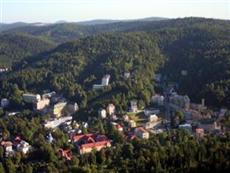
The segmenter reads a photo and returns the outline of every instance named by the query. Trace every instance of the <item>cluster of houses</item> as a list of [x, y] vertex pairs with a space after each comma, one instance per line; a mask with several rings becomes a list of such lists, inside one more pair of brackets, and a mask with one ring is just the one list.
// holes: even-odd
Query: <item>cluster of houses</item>
[[4, 149], [4, 153], [5, 157], [9, 157], [14, 155], [16, 152], [20, 152], [24, 154], [28, 154], [32, 149], [32, 147], [29, 143], [22, 139], [20, 139], [22, 138], [18, 136], [12, 141], [8, 141], [2, 140], [0, 143], [1, 145]]

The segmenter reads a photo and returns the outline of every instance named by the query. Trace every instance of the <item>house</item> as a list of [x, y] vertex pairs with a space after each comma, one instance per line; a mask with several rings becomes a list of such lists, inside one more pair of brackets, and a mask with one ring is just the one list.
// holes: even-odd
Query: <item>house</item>
[[130, 100], [130, 112], [137, 112], [138, 111], [137, 102], [136, 100], [132, 100], [131, 102]]
[[14, 153], [13, 147], [13, 143], [10, 141], [2, 141], [1, 144], [2, 147], [4, 148], [5, 156], [6, 157], [12, 156]]
[[0, 68], [0, 73], [3, 73], [8, 71], [10, 69], [6, 68]]
[[143, 139], [149, 139], [149, 132], [142, 127], [139, 127], [135, 129], [135, 135], [140, 138]]
[[164, 96], [157, 94], [153, 96], [152, 96], [151, 100], [153, 101], [151, 102], [160, 106], [163, 106], [164, 104]]
[[22, 95], [24, 102], [29, 103], [35, 103], [41, 100], [41, 96], [38, 94], [31, 94], [25, 93], [27, 94], [23, 94], [23, 97]]
[[158, 116], [155, 114], [151, 115], [149, 117], [149, 122], [157, 122], [158, 120]]
[[111, 147], [111, 143], [105, 135], [93, 134], [86, 134], [82, 135], [76, 135], [72, 137], [72, 140], [73, 142], [77, 147], [80, 154], [89, 153], [93, 150], [100, 151], [102, 149], [107, 147]]
[[129, 121], [129, 116], [128, 115], [124, 115], [123, 118], [124, 121], [127, 122]]
[[106, 117], [106, 110], [104, 109], [100, 109], [98, 112], [98, 114], [101, 119], [105, 119]]
[[60, 156], [66, 159], [67, 160], [72, 160], [72, 153], [70, 149], [67, 149], [65, 150], [61, 148], [58, 150]]
[[57, 103], [53, 106], [52, 113], [55, 118], [58, 118], [62, 116], [64, 112], [64, 110], [67, 104], [67, 102], [59, 102]]
[[136, 122], [134, 120], [130, 120], [129, 123], [129, 125], [131, 128], [135, 128], [136, 126]]
[[107, 75], [103, 76], [101, 83], [101, 85], [106, 86], [110, 85], [109, 84], [110, 76], [108, 73]]
[[27, 154], [31, 149], [32, 148], [29, 144], [29, 143], [23, 140], [21, 140], [19, 144], [17, 146], [17, 151], [24, 153], [22, 154]]
[[38, 111], [41, 111], [48, 107], [50, 103], [50, 99], [48, 98], [42, 98], [42, 99], [37, 101], [37, 102], [34, 103], [34, 109]]
[[51, 133], [49, 133], [46, 137], [48, 143], [51, 143], [49, 144], [53, 143], [54, 139]]
[[1, 99], [1, 106], [2, 108], [6, 108], [9, 104], [9, 100], [5, 98]]
[[124, 78], [127, 79], [130, 77], [130, 72], [124, 72]]
[[106, 110], [109, 116], [110, 115], [111, 115], [115, 113], [115, 106], [113, 104], [109, 104], [106, 109]]
[[195, 135], [197, 138], [201, 138], [204, 137], [204, 129], [202, 128], [196, 128], [195, 131]]
[[113, 127], [117, 130], [121, 132], [123, 132], [123, 127], [119, 124], [115, 122], [113, 122], [111, 123]]

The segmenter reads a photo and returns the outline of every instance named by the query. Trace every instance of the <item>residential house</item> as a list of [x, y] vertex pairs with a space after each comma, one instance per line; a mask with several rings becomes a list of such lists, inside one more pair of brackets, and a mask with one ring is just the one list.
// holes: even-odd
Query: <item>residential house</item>
[[158, 120], [158, 116], [155, 114], [151, 115], [149, 117], [149, 122], [157, 122]]
[[13, 143], [10, 141], [2, 141], [1, 144], [2, 147], [4, 148], [5, 156], [6, 157], [12, 156], [14, 153], [13, 147]]
[[61, 157], [65, 158], [67, 160], [72, 160], [72, 153], [70, 149], [63, 150], [65, 149], [60, 148], [58, 151]]
[[110, 75], [108, 74], [104, 76], [103, 77], [101, 83], [103, 86], [108, 86], [109, 85]]
[[195, 131], [195, 135], [197, 138], [201, 138], [204, 137], [204, 129], [202, 128], [196, 128]]
[[111, 147], [111, 143], [105, 135], [93, 134], [86, 134], [82, 135], [77, 135], [72, 137], [72, 140], [73, 142], [77, 147], [80, 154], [89, 153], [93, 150], [99, 151], [104, 148], [109, 147]]
[[69, 115], [71, 115], [75, 113], [79, 110], [79, 107], [77, 103], [72, 103], [74, 104], [67, 104], [66, 108], [64, 109], [66, 109], [66, 113]]
[[13, 143], [17, 150], [18, 151], [24, 153], [22, 154], [27, 154], [32, 148], [30, 144], [24, 140], [23, 140], [18, 136], [15, 138]]
[[129, 123], [129, 125], [131, 128], [135, 128], [136, 126], [136, 122], [134, 120], [130, 120]]
[[115, 122], [113, 122], [111, 123], [113, 127], [117, 130], [121, 132], [123, 132], [123, 127], [119, 124]]
[[1, 106], [2, 108], [6, 108], [9, 104], [9, 100], [5, 98], [1, 99]]
[[149, 132], [142, 127], [139, 127], [135, 129], [135, 135], [140, 138], [143, 139], [149, 139]]
[[137, 112], [138, 110], [137, 101], [136, 100], [132, 100], [131, 102], [130, 100], [130, 112]]
[[101, 119], [105, 119], [107, 117], [106, 114], [106, 110], [104, 109], [100, 109], [98, 112], [99, 116]]
[[130, 77], [130, 72], [124, 72], [124, 78], [127, 79]]
[[106, 109], [109, 116], [110, 115], [111, 115], [115, 113], [115, 108], [114, 104], [109, 104]]

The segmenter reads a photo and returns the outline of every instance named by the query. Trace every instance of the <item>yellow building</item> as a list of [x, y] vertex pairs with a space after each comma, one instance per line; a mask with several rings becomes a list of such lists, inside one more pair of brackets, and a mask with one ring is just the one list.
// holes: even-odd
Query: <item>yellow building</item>
[[64, 111], [65, 106], [66, 108], [67, 103], [65, 102], [60, 102], [56, 104], [55, 104], [53, 108], [53, 116], [57, 118], [61, 117]]

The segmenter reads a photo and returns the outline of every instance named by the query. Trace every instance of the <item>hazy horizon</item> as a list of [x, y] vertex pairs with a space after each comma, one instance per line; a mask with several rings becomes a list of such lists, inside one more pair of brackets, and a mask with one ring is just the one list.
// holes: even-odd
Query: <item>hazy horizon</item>
[[105, 0], [50, 0], [0, 0], [0, 23], [13, 23], [17, 22], [36, 23], [42, 22], [43, 23], [53, 23], [58, 21], [77, 22], [95, 20], [126, 20], [139, 19], [151, 17], [176, 18], [193, 17], [200, 17], [230, 20], [230, 1], [228, 0], [154, 0], [150, 1], [150, 0]]

